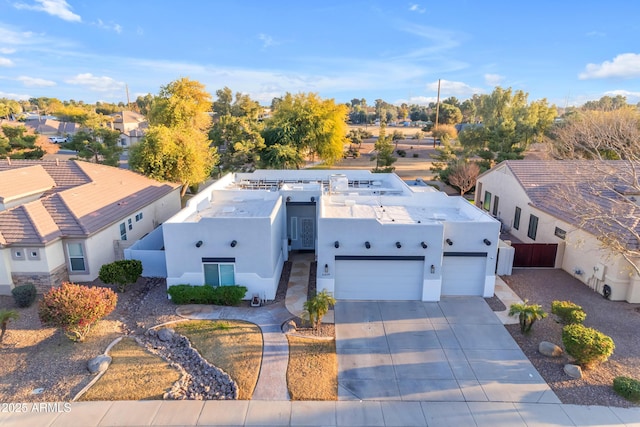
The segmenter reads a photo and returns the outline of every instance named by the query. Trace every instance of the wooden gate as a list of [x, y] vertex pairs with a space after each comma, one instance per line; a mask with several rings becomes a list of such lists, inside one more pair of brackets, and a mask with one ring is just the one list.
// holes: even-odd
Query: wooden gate
[[541, 244], [536, 243], [532, 244], [526, 243], [511, 243], [515, 250], [513, 267], [555, 267], [555, 263], [557, 251], [557, 244]]

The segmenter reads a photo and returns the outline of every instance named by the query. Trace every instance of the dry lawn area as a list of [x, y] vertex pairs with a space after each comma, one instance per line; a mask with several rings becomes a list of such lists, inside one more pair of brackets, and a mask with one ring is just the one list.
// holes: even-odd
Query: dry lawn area
[[255, 324], [239, 321], [204, 321], [194, 321], [180, 322], [174, 326], [175, 331], [185, 336], [190, 340], [193, 347], [210, 363], [226, 372], [236, 383], [238, 387], [238, 398], [245, 400], [251, 399], [254, 390], [257, 382], [261, 366], [263, 342], [260, 328]]
[[290, 395], [292, 400], [337, 400], [337, 360], [334, 340], [321, 340], [310, 338], [305, 338], [293, 335], [288, 335], [289, 347], [289, 362], [287, 372], [287, 381]]
[[160, 357], [150, 353], [140, 346], [132, 338], [124, 338], [111, 349], [110, 354], [113, 360], [108, 370], [79, 400], [84, 401], [144, 400], [157, 400], [162, 399], [163, 394], [170, 389], [174, 382], [180, 378], [180, 373]]

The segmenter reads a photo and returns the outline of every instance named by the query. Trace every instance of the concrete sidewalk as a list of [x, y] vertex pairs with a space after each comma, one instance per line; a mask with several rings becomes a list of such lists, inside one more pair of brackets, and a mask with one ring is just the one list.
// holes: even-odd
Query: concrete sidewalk
[[[4, 427], [46, 426], [63, 427], [158, 426], [390, 426], [498, 426], [521, 427], [546, 426], [640, 426], [640, 408], [615, 408], [596, 406], [583, 406], [556, 404], [538, 404], [491, 402], [360, 401], [253, 401], [130, 401], [102, 402], [78, 402], [69, 404], [68, 409], [58, 403], [59, 412], [47, 412], [45, 407], [39, 408], [42, 404], [26, 404], [26, 413], [10, 412], [0, 412], [0, 424]], [[56, 410], [55, 404], [49, 410]]]

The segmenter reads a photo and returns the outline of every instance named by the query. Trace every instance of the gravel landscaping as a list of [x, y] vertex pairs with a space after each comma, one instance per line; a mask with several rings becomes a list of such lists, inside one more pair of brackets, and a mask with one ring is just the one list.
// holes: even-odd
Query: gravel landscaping
[[[535, 323], [531, 333], [525, 336], [520, 333], [519, 325], [507, 325], [508, 330], [539, 372], [563, 403], [568, 404], [615, 406], [622, 407], [637, 406], [613, 392], [612, 384], [614, 377], [623, 375], [640, 379], [640, 340], [637, 335], [640, 330], [640, 304], [631, 304], [620, 301], [609, 301], [564, 271], [549, 269], [514, 269], [512, 276], [502, 276], [503, 280], [523, 299], [528, 299], [530, 304], [540, 304], [549, 316]], [[583, 379], [572, 379], [563, 372], [563, 365], [569, 361], [567, 357], [552, 358], [544, 356], [538, 352], [538, 346], [541, 341], [549, 341], [562, 347], [561, 333], [562, 326], [551, 312], [551, 303], [555, 300], [569, 300], [581, 306], [587, 315], [584, 325], [598, 330], [611, 337], [616, 347], [613, 354], [608, 361], [593, 369], [585, 371]]]

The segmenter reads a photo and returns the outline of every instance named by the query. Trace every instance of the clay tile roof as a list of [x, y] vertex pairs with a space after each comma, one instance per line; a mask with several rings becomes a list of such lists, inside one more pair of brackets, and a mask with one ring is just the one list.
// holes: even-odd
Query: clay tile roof
[[43, 169], [56, 185], [37, 200], [0, 212], [0, 244], [43, 244], [59, 237], [79, 237], [88, 236], [138, 211], [150, 203], [174, 191], [180, 185], [172, 183], [162, 183], [127, 170], [84, 162], [67, 161], [63, 162], [24, 160], [0, 161], [0, 174], [10, 172], [12, 177], [21, 171], [41, 175]]
[[[504, 161], [529, 197], [533, 206], [568, 223], [597, 235], [604, 233], [624, 233], [623, 239], [630, 249], [640, 249], [640, 244], [629, 230], [634, 230], [640, 234], [640, 207], [625, 197], [630, 190], [627, 184], [633, 180], [634, 172], [629, 162], [625, 161], [555, 160], [547, 161], [535, 160]], [[604, 217], [601, 212], [608, 213], [610, 218], [615, 217], [618, 224]], [[586, 220], [586, 212], [593, 213], [591, 221]], [[626, 191], [615, 191], [622, 188]]]
[[56, 185], [54, 181], [41, 165], [28, 166], [23, 168], [0, 171], [0, 202], [6, 203], [12, 200], [43, 193]]

